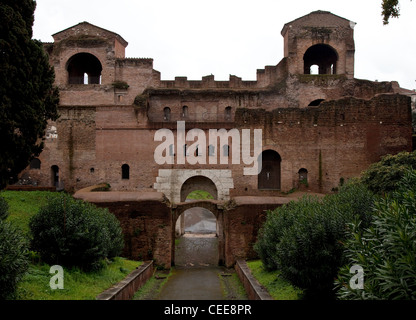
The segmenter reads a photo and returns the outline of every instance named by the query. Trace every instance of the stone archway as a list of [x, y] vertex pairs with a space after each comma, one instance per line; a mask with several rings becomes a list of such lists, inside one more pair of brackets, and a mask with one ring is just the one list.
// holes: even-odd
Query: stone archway
[[[194, 170], [190, 169], [159, 169], [159, 174], [154, 185], [154, 189], [165, 194], [170, 201], [174, 203], [178, 203], [182, 202], [182, 197], [181, 193], [182, 187], [187, 180], [194, 177], [199, 176], [205, 177], [212, 182], [216, 189], [216, 200], [230, 200], [230, 189], [235, 187], [234, 186], [231, 170], [226, 169], [222, 170], [218, 169], [198, 169]], [[205, 187], [210, 189], [208, 192], [215, 190], [205, 179]]]
[[218, 265], [223, 265], [225, 262], [225, 246], [224, 223], [224, 219], [222, 206], [219, 201], [215, 200], [197, 200], [190, 202], [182, 202], [176, 206], [172, 207], [172, 242], [171, 251], [172, 265], [175, 265], [175, 247], [176, 231], [175, 229], [176, 223], [185, 212], [190, 209], [195, 208], [203, 208], [211, 212], [215, 216], [216, 220], [216, 236], [217, 254]]
[[212, 195], [212, 196], [216, 201], [218, 198], [218, 191], [216, 186], [214, 182], [210, 179], [206, 177], [201, 175], [197, 175], [189, 178], [183, 183], [181, 189], [180, 194], [180, 198], [181, 202], [185, 201], [187, 196], [193, 191], [198, 190], [202, 190], [207, 192]]

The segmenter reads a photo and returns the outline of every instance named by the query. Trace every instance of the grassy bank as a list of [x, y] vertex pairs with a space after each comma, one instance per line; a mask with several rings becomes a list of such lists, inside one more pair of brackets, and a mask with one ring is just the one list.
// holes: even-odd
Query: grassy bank
[[260, 284], [264, 286], [272, 297], [276, 300], [297, 300], [301, 299], [302, 294], [301, 290], [292, 286], [289, 282], [285, 280], [280, 277], [279, 271], [274, 271], [270, 272], [265, 270], [261, 261], [262, 260], [254, 260], [252, 261], [247, 261], [247, 264], [253, 275], [259, 282]]
[[9, 206], [9, 210], [10, 214], [7, 220], [12, 222], [16, 226], [20, 228], [25, 234], [29, 234], [29, 221], [32, 216], [39, 211], [40, 208], [46, 204], [51, 197], [55, 197], [60, 194], [56, 192], [40, 191], [6, 191], [8, 190], [0, 192], [0, 196], [4, 198], [8, 202]]
[[[99, 294], [125, 278], [128, 274], [141, 264], [141, 262], [128, 260], [117, 256], [113, 261], [103, 261], [104, 266], [101, 270], [92, 272], [85, 272], [77, 268], [64, 268], [64, 288], [52, 290], [50, 287], [50, 281], [54, 274], [49, 273], [50, 266], [42, 262], [36, 252], [31, 252], [31, 262], [27, 272], [18, 286], [15, 299], [26, 300], [87, 300], [94, 299]], [[38, 212], [41, 207], [47, 204], [48, 200], [59, 195], [59, 193], [42, 191], [1, 191], [0, 196], [4, 197], [9, 205], [9, 215], [7, 219], [24, 232], [27, 237], [30, 237], [29, 221], [32, 216]]]
[[16, 300], [94, 300], [97, 295], [114, 285], [123, 279], [132, 271], [142, 263], [137, 261], [132, 261], [117, 257], [112, 262], [107, 262], [105, 267], [99, 271], [91, 272], [84, 272], [77, 268], [68, 269], [64, 267], [64, 289], [50, 289], [50, 281], [54, 274], [49, 273], [50, 269], [49, 265], [40, 263], [30, 265], [28, 272], [19, 284], [16, 296]]

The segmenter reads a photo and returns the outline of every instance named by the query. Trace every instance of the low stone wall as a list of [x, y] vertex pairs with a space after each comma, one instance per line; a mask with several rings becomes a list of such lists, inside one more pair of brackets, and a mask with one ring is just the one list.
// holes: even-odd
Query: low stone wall
[[245, 289], [248, 296], [249, 300], [273, 300], [273, 299], [264, 287], [254, 278], [245, 261], [241, 259], [237, 260], [235, 265], [235, 269]]
[[143, 286], [146, 282], [153, 274], [154, 269], [153, 266], [153, 261], [147, 261], [142, 264], [139, 268], [131, 272], [127, 277], [117, 284], [97, 296], [95, 300], [131, 300], [132, 298], [139, 288]]

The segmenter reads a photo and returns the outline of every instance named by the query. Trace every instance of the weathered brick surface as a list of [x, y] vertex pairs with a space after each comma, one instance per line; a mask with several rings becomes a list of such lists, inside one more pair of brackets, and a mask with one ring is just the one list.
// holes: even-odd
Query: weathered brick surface
[[[155, 132], [162, 128], [170, 128], [177, 139], [176, 121], [186, 121], [186, 129], [199, 128], [208, 136], [209, 129], [259, 129], [263, 130], [262, 142], [263, 150], [272, 149], [281, 156], [280, 191], [287, 191], [299, 186], [299, 169], [303, 168], [308, 170], [308, 188], [313, 191], [327, 192], [338, 185], [340, 179], [359, 175], [368, 165], [388, 153], [412, 149], [410, 102], [407, 91], [399, 87], [396, 82], [376, 82], [354, 79], [354, 52], [353, 25], [350, 21], [327, 12], [318, 11], [285, 24], [282, 31], [285, 47], [283, 59], [276, 65], [258, 69], [256, 81], [245, 81], [231, 74], [229, 81], [216, 81], [213, 75], [205, 76], [199, 81], [178, 77], [171, 81], [161, 80], [159, 71], [153, 70], [153, 60], [146, 58], [126, 58], [124, 53], [127, 43], [120, 35], [87, 23], [82, 23], [54, 34], [54, 44], [44, 44], [56, 73], [56, 85], [61, 89], [60, 118], [48, 126], [56, 128], [56, 135], [47, 137], [44, 150], [40, 156], [41, 169], [28, 169], [21, 174], [25, 181], [41, 186], [53, 186], [52, 166], [59, 166], [59, 184], [71, 192], [101, 182], [110, 183], [112, 190], [165, 191], [169, 186], [161, 182], [160, 170], [222, 170], [231, 174], [229, 182], [217, 186], [227, 197], [255, 195], [266, 196], [278, 194], [278, 190], [259, 190], [257, 176], [243, 176], [243, 164], [210, 164], [177, 164], [177, 155], [183, 151], [176, 144], [173, 164], [158, 165], [154, 159], [154, 151], [161, 142], [154, 141]], [[102, 67], [100, 84], [69, 84], [69, 64], [77, 53], [88, 53], [96, 58]], [[316, 44], [328, 46], [337, 53], [337, 60], [334, 74], [309, 75], [304, 73], [304, 56], [307, 50]], [[170, 201], [173, 194], [180, 194], [181, 187], [170, 180]], [[122, 179], [122, 166], [127, 164], [129, 168], [129, 179]], [[324, 100], [319, 106], [308, 106], [317, 99]], [[125, 88], [112, 85], [120, 81], [129, 86]], [[169, 119], [165, 119], [165, 107], [170, 107]], [[208, 154], [208, 143], [203, 153]], [[184, 116], [184, 105], [188, 112]]]

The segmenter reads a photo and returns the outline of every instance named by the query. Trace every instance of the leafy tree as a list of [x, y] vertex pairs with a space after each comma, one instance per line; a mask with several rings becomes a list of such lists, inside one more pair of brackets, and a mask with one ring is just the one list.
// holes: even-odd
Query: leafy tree
[[59, 100], [58, 89], [53, 85], [55, 76], [53, 68], [49, 64], [48, 58], [40, 41], [32, 40], [32, 28], [34, 19], [35, 1], [31, 0], [0, 0], [0, 119], [0, 189], [4, 188], [10, 177], [14, 177], [27, 166], [31, 158], [36, 157], [43, 150], [43, 143], [41, 139], [44, 135], [48, 119], [56, 120], [58, 116], [57, 107]]
[[396, 189], [398, 183], [408, 169], [416, 169], [416, 151], [410, 152], [401, 152], [395, 155], [386, 155], [378, 162], [372, 164], [362, 173], [361, 180], [369, 189], [375, 193], [384, 194], [392, 191]]
[[399, 0], [383, 0], [382, 3], [382, 8], [383, 24], [386, 25], [389, 23], [389, 19], [392, 18], [398, 18], [400, 15]]
[[395, 18], [399, 17], [399, 1], [397, 0], [383, 0], [382, 3], [382, 8], [383, 24], [388, 24], [391, 17]]
[[[408, 170], [398, 185], [397, 189], [386, 197], [376, 202], [374, 217], [370, 227], [366, 229], [359, 228], [359, 221], [351, 224], [353, 235], [345, 244], [345, 255], [348, 259], [346, 265], [340, 269], [336, 284], [338, 298], [348, 300], [362, 299], [367, 300], [383, 299], [400, 300], [416, 300], [416, 170]], [[350, 285], [357, 279], [351, 279], [354, 275], [350, 272], [350, 268], [355, 265], [361, 267], [363, 272], [363, 288]]]
[[280, 271], [283, 278], [287, 279], [295, 286], [303, 289], [306, 298], [320, 298], [329, 299], [334, 298], [333, 283], [337, 275], [339, 268], [345, 264], [344, 249], [342, 243], [347, 237], [347, 225], [356, 219], [362, 221], [362, 227], [368, 226], [372, 218], [372, 207], [374, 200], [374, 195], [361, 184], [353, 182], [341, 187], [339, 193], [334, 195], [328, 195], [322, 199], [315, 197], [305, 197], [278, 208], [274, 211], [268, 213], [266, 221], [259, 233], [258, 239], [254, 247], [262, 260], [264, 266], [270, 270], [276, 269]]

